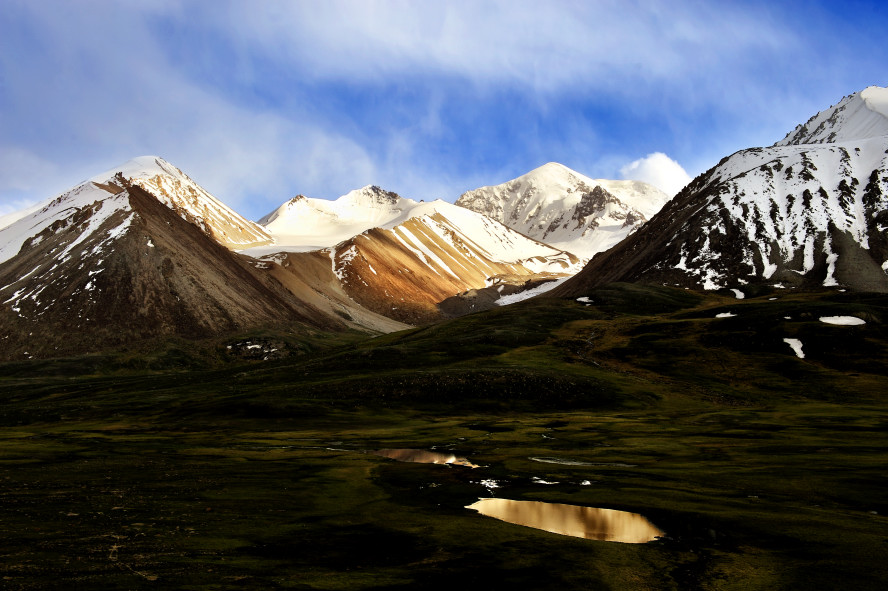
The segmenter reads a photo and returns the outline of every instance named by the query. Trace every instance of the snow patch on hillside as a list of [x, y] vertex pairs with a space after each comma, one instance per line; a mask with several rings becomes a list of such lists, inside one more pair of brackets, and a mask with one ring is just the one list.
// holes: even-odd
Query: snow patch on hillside
[[783, 341], [789, 345], [798, 358], [804, 359], [805, 355], [803, 351], [803, 346], [802, 342], [798, 339], [792, 338], [784, 338]]
[[853, 316], [831, 316], [827, 317], [819, 317], [820, 322], [833, 325], [854, 326], [867, 324], [864, 320]]
[[[694, 215], [694, 224], [710, 229], [705, 233], [684, 232], [672, 240], [680, 240], [681, 255], [672, 266], [698, 278], [707, 290], [744, 282], [745, 275], [769, 279], [781, 268], [803, 276], [813, 272], [819, 260], [825, 262], [824, 287], [840, 286], [836, 274], [842, 252], [834, 240], [837, 231], [847, 236], [865, 250], [870, 250], [873, 221], [888, 205], [888, 135], [860, 140], [748, 149], [734, 154], [714, 169], [699, 190], [708, 196]], [[723, 245], [717, 252], [712, 249], [709, 236], [724, 235], [726, 221], [746, 244], [733, 243], [729, 252]], [[723, 263], [739, 250], [747, 270], [735, 278]]]
[[520, 302], [545, 293], [559, 286], [569, 279], [569, 277], [566, 277], [545, 283], [534, 288], [517, 293], [501, 297], [495, 303], [500, 306], [503, 306]]

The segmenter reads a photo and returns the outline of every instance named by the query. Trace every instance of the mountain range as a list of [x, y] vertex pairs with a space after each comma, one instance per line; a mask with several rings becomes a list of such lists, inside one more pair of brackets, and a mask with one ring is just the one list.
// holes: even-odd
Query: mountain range
[[465, 192], [454, 203], [415, 201], [371, 185], [330, 201], [297, 195], [254, 223], [226, 206], [173, 165], [157, 157], [140, 157], [102, 173], [39, 205], [0, 220], [0, 324], [6, 358], [70, 354], [171, 336], [201, 338], [272, 326], [296, 330], [387, 332], [481, 309], [527, 297], [554, 286], [548, 295], [580, 298], [594, 287], [613, 282], [646, 282], [702, 290], [730, 289], [739, 295], [765, 289], [795, 288], [888, 291], [888, 88], [870, 87], [815, 115], [772, 146], [738, 151], [695, 179], [673, 199], [650, 185], [634, 181], [594, 180], [553, 162], [508, 182]]
[[273, 244], [246, 249], [240, 252], [272, 262], [284, 258], [292, 263], [310, 257], [329, 258], [333, 272], [351, 298], [370, 310], [409, 323], [428, 322], [441, 317], [437, 304], [447, 297], [494, 282], [522, 282], [532, 278], [571, 275], [579, 271], [583, 262], [576, 256], [527, 237], [486, 216], [441, 200], [426, 203], [404, 198], [375, 186], [368, 186], [331, 201], [297, 196], [258, 221], [273, 238]]
[[145, 155], [99, 174], [32, 208], [4, 218], [0, 234], [0, 328], [7, 343], [2, 356], [9, 359], [73, 354], [170, 337], [202, 338], [264, 327], [290, 327], [294, 330], [387, 332], [442, 318], [438, 303], [450, 297], [495, 283], [518, 291], [525, 282], [574, 275], [585, 262], [575, 255], [531, 239], [483, 215], [443, 201], [417, 202], [369, 185], [332, 202], [300, 196], [290, 200], [257, 222], [247, 220], [220, 202], [178, 168], [158, 157]]
[[[344, 295], [326, 294], [322, 303], [311, 297], [316, 290], [306, 277], [286, 285], [255, 260], [230, 250], [270, 243], [272, 238], [258, 225], [239, 216], [210, 195], [173, 166], [159, 158], [143, 157], [98, 175], [45, 202], [0, 231], [0, 321], [6, 358], [72, 354], [174, 335], [195, 339], [265, 325], [307, 326], [327, 330], [343, 330], [357, 323], [344, 321], [357, 306]], [[367, 312], [360, 325], [378, 330], [390, 330], [403, 326]], [[341, 314], [332, 311], [338, 304]]]

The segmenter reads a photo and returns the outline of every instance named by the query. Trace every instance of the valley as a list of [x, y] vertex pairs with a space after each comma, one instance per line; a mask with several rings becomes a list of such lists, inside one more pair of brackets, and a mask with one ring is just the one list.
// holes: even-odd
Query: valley
[[[152, 368], [136, 366], [119, 354], [4, 365], [1, 379], [0, 510], [4, 586], [15, 590], [67, 587], [161, 587], [375, 589], [528, 586], [535, 588], [686, 589], [879, 588], [887, 573], [880, 557], [886, 520], [884, 450], [888, 440], [888, 403], [883, 389], [888, 342], [883, 328], [888, 302], [884, 296], [837, 292], [797, 293], [774, 290], [738, 301], [731, 292], [700, 294], [683, 290], [617, 284], [589, 292], [584, 302], [540, 299], [376, 338], [339, 335], [339, 346], [263, 333], [295, 353], [284, 359], [240, 362], [228, 358], [226, 340], [186, 350], [172, 340]], [[641, 545], [578, 539], [499, 521], [465, 508], [481, 498], [493, 497], [605, 508], [641, 513], [667, 536]], [[398, 462], [371, 452], [394, 448], [447, 451], [479, 467]], [[853, 315], [865, 325], [830, 325], [819, 319]], [[782, 338], [801, 340], [806, 358], [800, 359]]]

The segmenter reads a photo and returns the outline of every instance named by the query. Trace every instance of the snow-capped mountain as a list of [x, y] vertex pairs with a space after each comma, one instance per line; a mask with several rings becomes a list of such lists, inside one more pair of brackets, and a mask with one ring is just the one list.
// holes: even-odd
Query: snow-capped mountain
[[244, 254], [271, 261], [282, 260], [280, 253], [298, 253], [321, 250], [330, 257], [332, 269], [351, 298], [373, 311], [404, 322], [425, 322], [438, 317], [437, 303], [459, 292], [488, 285], [492, 278], [506, 276], [517, 278], [575, 274], [582, 266], [582, 261], [574, 255], [529, 238], [483, 215], [444, 201], [418, 202], [369, 185], [333, 201], [296, 197], [261, 219], [260, 223], [274, 239], [275, 244], [243, 250]]
[[[6, 261], [17, 254], [24, 243], [64, 219], [73, 219], [75, 212], [89, 210], [89, 225], [83, 228], [80, 239], [85, 240], [111, 216], [118, 211], [130, 211], [126, 191], [127, 186], [137, 185], [150, 192], [159, 201], [224, 246], [234, 248], [243, 248], [269, 243], [272, 239], [260, 226], [244, 218], [219, 201], [173, 165], [156, 156], [142, 156], [129, 161], [113, 169], [97, 175], [70, 190], [11, 217], [14, 221], [0, 231], [0, 262]], [[116, 232], [124, 232], [132, 216], [125, 215]]]
[[355, 301], [376, 312], [410, 323], [425, 322], [439, 317], [438, 303], [462, 291], [485, 286], [498, 279], [508, 277], [528, 278], [576, 273], [583, 265], [578, 257], [528, 238], [487, 217], [442, 201], [417, 205], [406, 220], [395, 220], [381, 227], [371, 229], [328, 250], [332, 265], [345, 290]]
[[258, 222], [274, 239], [274, 245], [265, 250], [283, 250], [291, 252], [310, 251], [330, 247], [372, 228], [382, 226], [405, 216], [410, 211], [419, 203], [375, 186], [367, 186], [350, 192], [334, 201], [306, 197], [302, 195], [296, 196], [262, 218]]
[[746, 149], [731, 155], [693, 181], [644, 227], [613, 249], [594, 258], [579, 275], [552, 293], [571, 296], [589, 286], [614, 281], [653, 281], [704, 289], [741, 288], [748, 283], [813, 287], [844, 286], [860, 290], [888, 291], [888, 88], [871, 87], [847, 97], [838, 104], [818, 114], [771, 147]]
[[557, 163], [548, 163], [520, 177], [502, 184], [469, 191], [460, 196], [456, 204], [488, 216], [532, 238], [588, 258], [615, 245], [654, 215], [669, 199], [668, 195], [649, 184], [636, 181], [593, 180]]
[[[159, 157], [151, 156], [143, 156], [132, 160], [116, 169], [124, 179], [145, 189], [187, 221], [197, 226], [222, 245], [232, 249], [240, 249], [268, 243], [272, 240], [259, 225], [244, 218], [202, 188], [179, 169]], [[101, 181], [108, 173], [90, 179]]]
[[332, 315], [325, 315], [268, 277], [251, 259], [233, 253], [224, 246], [260, 244], [271, 239], [262, 230], [217, 201], [172, 165], [156, 157], [139, 158], [95, 177], [47, 201], [0, 230], [0, 337], [4, 342], [3, 357], [71, 353], [163, 335], [201, 336], [263, 324], [298, 322], [334, 328], [343, 324]]

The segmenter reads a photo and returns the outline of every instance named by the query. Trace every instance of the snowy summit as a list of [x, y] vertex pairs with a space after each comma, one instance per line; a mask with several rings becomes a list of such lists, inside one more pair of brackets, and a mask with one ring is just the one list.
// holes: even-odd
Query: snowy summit
[[456, 204], [491, 217], [520, 232], [541, 241], [588, 258], [615, 245], [649, 219], [669, 200], [669, 196], [651, 185], [638, 181], [594, 180], [555, 162], [544, 165], [522, 176], [502, 184], [469, 191], [460, 196]]

